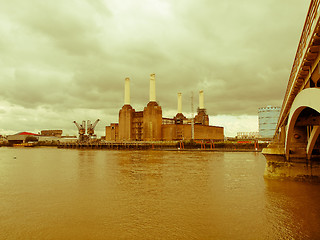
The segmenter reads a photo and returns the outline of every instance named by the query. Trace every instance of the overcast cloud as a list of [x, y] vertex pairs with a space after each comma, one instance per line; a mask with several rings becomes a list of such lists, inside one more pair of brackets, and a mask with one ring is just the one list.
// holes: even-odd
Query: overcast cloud
[[190, 99], [192, 90], [195, 96], [195, 108], [198, 103], [198, 91], [204, 89], [205, 103], [212, 124], [224, 126], [226, 135], [233, 136], [239, 131], [257, 131], [257, 109], [268, 105], [281, 106], [289, 75], [310, 1], [292, 0], [230, 0], [226, 1], [210, 0], [121, 0], [56, 0], [52, 1], [34, 0], [0, 0], [0, 134], [7, 134], [23, 131], [37, 132], [44, 129], [63, 129], [65, 134], [77, 134], [76, 128], [72, 122], [100, 118], [101, 122], [97, 126], [98, 135], [104, 135], [104, 126], [118, 121], [118, 113], [123, 104], [124, 77], [131, 77], [131, 105], [137, 110], [142, 110], [148, 101], [150, 73], [156, 73], [157, 99], [162, 107], [164, 117], [172, 117], [176, 114], [177, 100], [177, 92], [183, 92], [183, 112], [190, 117]]

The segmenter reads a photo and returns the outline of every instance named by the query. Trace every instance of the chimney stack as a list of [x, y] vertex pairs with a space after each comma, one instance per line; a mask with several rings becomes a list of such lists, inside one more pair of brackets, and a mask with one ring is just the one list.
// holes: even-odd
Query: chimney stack
[[150, 87], [149, 98], [150, 102], [155, 102], [156, 100], [156, 94], [155, 79], [155, 74], [153, 73], [154, 74], [150, 74]]
[[182, 113], [182, 93], [178, 93], [178, 113]]
[[199, 93], [199, 109], [204, 109], [204, 97], [203, 90], [200, 90]]
[[127, 76], [127, 78], [125, 78], [125, 92], [124, 101], [124, 105], [130, 105], [130, 80]]

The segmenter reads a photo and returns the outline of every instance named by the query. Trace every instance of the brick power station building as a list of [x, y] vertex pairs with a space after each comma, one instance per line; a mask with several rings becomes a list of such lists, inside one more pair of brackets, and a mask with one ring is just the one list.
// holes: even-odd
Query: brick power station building
[[[163, 118], [162, 113], [162, 109], [156, 101], [155, 74], [150, 74], [150, 83], [149, 102], [143, 111], [136, 111], [130, 104], [130, 78], [125, 78], [125, 95], [124, 104], [119, 113], [119, 123], [113, 123], [109, 126], [106, 126], [106, 141], [164, 141], [187, 140], [224, 140], [224, 131], [223, 127], [209, 126], [209, 118], [204, 107], [204, 102], [203, 91], [199, 91], [199, 105], [197, 115], [192, 119], [185, 117], [182, 112], [182, 106], [181, 93], [178, 93], [178, 112], [174, 118]], [[191, 124], [193, 120], [195, 124]]]

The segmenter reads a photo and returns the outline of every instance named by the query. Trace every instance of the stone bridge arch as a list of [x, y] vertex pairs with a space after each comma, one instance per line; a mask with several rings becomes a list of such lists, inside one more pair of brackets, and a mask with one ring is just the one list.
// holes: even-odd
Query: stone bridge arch
[[[308, 88], [301, 91], [296, 97], [291, 107], [286, 130], [285, 149], [286, 158], [289, 159], [290, 153], [290, 149], [292, 146], [292, 140], [294, 133], [294, 129], [298, 118], [303, 110], [309, 108], [314, 110], [320, 114], [320, 88]], [[310, 159], [311, 155], [320, 132], [320, 126], [316, 124], [312, 129], [309, 135], [307, 144], [306, 153], [307, 158]]]

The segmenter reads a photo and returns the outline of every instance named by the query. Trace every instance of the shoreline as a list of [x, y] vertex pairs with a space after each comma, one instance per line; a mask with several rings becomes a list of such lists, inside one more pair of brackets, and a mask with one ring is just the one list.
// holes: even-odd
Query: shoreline
[[93, 150], [109, 150], [130, 151], [147, 151], [145, 150], [152, 151], [166, 151], [187, 152], [252, 152], [261, 153], [263, 149], [252, 149], [240, 148], [236, 149], [228, 148], [214, 148], [212, 149], [208, 148], [204, 149], [198, 148], [189, 148], [181, 149], [173, 147], [169, 148], [154, 148], [150, 147], [144, 148], [124, 148], [118, 147], [111, 148], [95, 146], [70, 146], [66, 147], [49, 145], [42, 145], [40, 146], [2, 146], [0, 147], [13, 148], [19, 149], [30, 148], [47, 148], [68, 149], [72, 149]]

